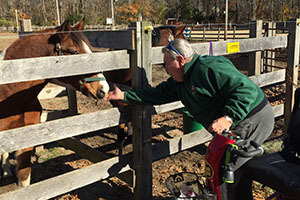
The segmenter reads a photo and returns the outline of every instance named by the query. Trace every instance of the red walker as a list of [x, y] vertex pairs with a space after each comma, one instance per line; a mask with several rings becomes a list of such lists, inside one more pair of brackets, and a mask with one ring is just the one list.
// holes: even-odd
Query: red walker
[[[184, 173], [176, 174], [171, 176], [166, 180], [166, 184], [168, 188], [176, 199], [181, 200], [187, 199], [190, 200], [198, 199], [199, 200], [227, 200], [227, 184], [233, 183], [234, 177], [234, 173], [231, 168], [230, 164], [235, 157], [253, 157], [259, 155], [263, 153], [263, 149], [256, 143], [253, 141], [249, 142], [255, 149], [251, 151], [240, 150], [246, 141], [241, 139], [230, 132], [224, 132], [223, 135], [215, 134], [213, 138], [208, 147], [208, 152], [205, 157], [205, 168], [206, 184], [203, 185], [199, 183], [197, 175], [192, 173]], [[185, 191], [188, 189], [192, 190], [196, 195], [185, 195], [192, 191]]]

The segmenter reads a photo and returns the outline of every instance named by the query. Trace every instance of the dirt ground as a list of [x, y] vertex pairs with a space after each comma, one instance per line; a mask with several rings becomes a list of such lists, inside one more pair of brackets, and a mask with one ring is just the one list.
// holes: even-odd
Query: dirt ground
[[3, 33], [0, 32], [0, 51], [2, 51], [6, 48], [16, 40], [18, 39], [18, 35], [15, 33], [11, 33], [7, 32]]
[[[153, 172], [153, 199], [164, 199], [162, 200], [172, 199], [171, 195], [165, 185], [166, 178], [173, 174], [181, 172], [191, 172], [196, 173], [200, 178], [204, 173], [204, 157], [206, 146], [201, 145], [160, 160], [153, 162], [152, 166]], [[79, 156], [75, 153], [62, 147], [55, 142], [44, 145], [44, 150], [36, 152], [32, 155], [33, 172], [32, 173], [32, 183], [34, 183], [92, 164], [91, 162]], [[116, 177], [112, 177], [108, 179], [103, 180], [54, 198], [56, 200], [115, 200], [132, 199], [133, 189], [127, 184]], [[152, 116], [153, 128], [153, 143], [166, 140], [183, 134], [183, 130], [182, 113], [180, 109], [174, 111]], [[75, 137], [80, 141], [110, 156], [118, 155], [117, 144], [116, 127], [115, 127]], [[79, 113], [83, 113], [94, 112], [101, 109], [111, 108], [111, 106], [108, 102], [102, 101], [96, 105], [93, 101], [77, 92], [78, 102], [78, 109]], [[59, 97], [54, 99], [41, 101], [44, 111], [65, 110], [68, 106], [66, 97]], [[264, 93], [272, 99], [273, 104], [277, 104], [280, 98], [282, 102], [282, 93], [284, 93], [284, 87], [280, 85], [272, 88], [264, 88]], [[161, 66], [158, 65], [153, 67], [153, 85], [157, 84], [161, 81], [169, 78]], [[259, 184], [255, 183], [253, 187], [255, 191], [255, 199], [259, 200], [267, 194], [271, 192], [269, 188], [264, 188]], [[1, 193], [17, 188], [12, 178], [1, 182], [0, 194]], [[232, 60], [243, 72], [247, 64], [247, 59], [241, 57], [238, 59], [233, 57]], [[272, 137], [282, 134], [282, 124], [283, 120], [280, 117], [277, 121]], [[132, 146], [128, 139], [124, 148], [126, 153], [131, 152]], [[8, 43], [8, 41], [2, 42], [0, 33], [0, 52]], [[14, 157], [11, 157], [10, 162], [15, 165]], [[13, 41], [13, 36], [10, 36], [9, 42]], [[3, 186], [9, 183], [9, 186]]]

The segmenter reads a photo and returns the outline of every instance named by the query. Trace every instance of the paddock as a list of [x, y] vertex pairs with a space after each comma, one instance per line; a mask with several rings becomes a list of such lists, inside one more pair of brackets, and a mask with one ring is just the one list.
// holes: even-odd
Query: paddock
[[[166, 142], [162, 142], [152, 146], [151, 141], [152, 134], [151, 127], [151, 114], [162, 113], [184, 107], [179, 101], [168, 104], [159, 106], [133, 106], [131, 113], [129, 108], [122, 110], [115, 108], [49, 121], [36, 125], [0, 132], [0, 153], [11, 152], [25, 147], [36, 146], [55, 141], [118, 125], [124, 122], [133, 121], [133, 153], [118, 157], [109, 158], [96, 152], [87, 155], [96, 156], [98, 162], [87, 167], [36, 183], [26, 188], [22, 188], [0, 195], [0, 199], [48, 199], [109, 177], [128, 171], [135, 171], [135, 186], [134, 199], [152, 199], [152, 173], [151, 162], [206, 142], [211, 139], [211, 135], [204, 130], [173, 138]], [[89, 55], [79, 55], [3, 61], [0, 62], [0, 74], [2, 78], [0, 84], [41, 79], [89, 73], [117, 69], [131, 68], [135, 71], [133, 83], [135, 88], [142, 88], [152, 83], [151, 69], [153, 64], [159, 64], [163, 62], [161, 47], [151, 47], [151, 33], [146, 28], [152, 24], [145, 22], [137, 22], [134, 27], [133, 37], [127, 40], [134, 40], [134, 46], [129, 50], [96, 53]], [[274, 37], [255, 38], [231, 41], [212, 42], [214, 55], [227, 55], [237, 53], [243, 53], [261, 51], [267, 49], [288, 48], [288, 65], [287, 69], [278, 70], [273, 72], [251, 76], [252, 80], [261, 87], [278, 83], [286, 82], [286, 93], [285, 104], [278, 105], [273, 108], [276, 117], [285, 115], [285, 123], [288, 123], [294, 91], [297, 86], [299, 57], [299, 19], [290, 26], [289, 35]], [[196, 43], [192, 45], [199, 54], [209, 54], [210, 48], [210, 43]], [[65, 66], [72, 66], [71, 70]], [[82, 68], [82, 66], [89, 66], [89, 68]], [[95, 63], [103, 63], [96, 66]]]

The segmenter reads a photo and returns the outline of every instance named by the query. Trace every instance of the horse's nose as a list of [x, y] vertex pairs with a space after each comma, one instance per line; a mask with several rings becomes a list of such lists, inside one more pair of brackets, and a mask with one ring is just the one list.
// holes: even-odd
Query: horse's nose
[[97, 98], [99, 99], [103, 99], [105, 96], [105, 91], [101, 88], [100, 87], [97, 91]]

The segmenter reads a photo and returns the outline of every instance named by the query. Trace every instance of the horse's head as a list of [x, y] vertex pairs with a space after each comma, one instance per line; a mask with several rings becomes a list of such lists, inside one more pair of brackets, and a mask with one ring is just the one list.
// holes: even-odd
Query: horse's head
[[185, 25], [173, 26], [175, 25], [165, 25], [163, 26], [157, 27], [152, 30], [152, 46], [167, 46], [169, 42], [175, 39], [182, 38], [184, 38], [184, 34], [183, 34], [185, 27]]
[[[92, 53], [91, 46], [88, 40], [83, 33], [84, 25], [84, 21], [81, 21], [72, 27], [69, 24], [67, 20], [61, 26], [57, 27], [57, 31], [49, 40], [50, 42], [55, 44], [55, 50], [58, 55], [70, 55], [77, 54]], [[92, 97], [96, 99], [102, 99], [108, 91], [109, 87], [102, 73], [97, 74], [87, 75], [83, 75], [72, 77], [68, 77], [60, 78], [56, 80], [51, 81], [58, 84], [71, 87], [81, 91], [85, 96]]]
[[87, 78], [87, 77], [84, 78], [79, 81], [80, 85], [80, 91], [85, 95], [89, 97], [93, 97], [95, 100], [104, 98], [106, 93], [109, 91], [109, 86], [103, 74], [104, 73], [98, 73], [100, 74], [92, 75], [92, 76]]
[[57, 30], [56, 34], [49, 38], [49, 42], [54, 44], [57, 55], [70, 55], [75, 54], [92, 53], [91, 48], [91, 46], [89, 42], [82, 32], [84, 29], [84, 21], [81, 21], [72, 27], [70, 25], [68, 21], [65, 21], [62, 25], [56, 28]]

